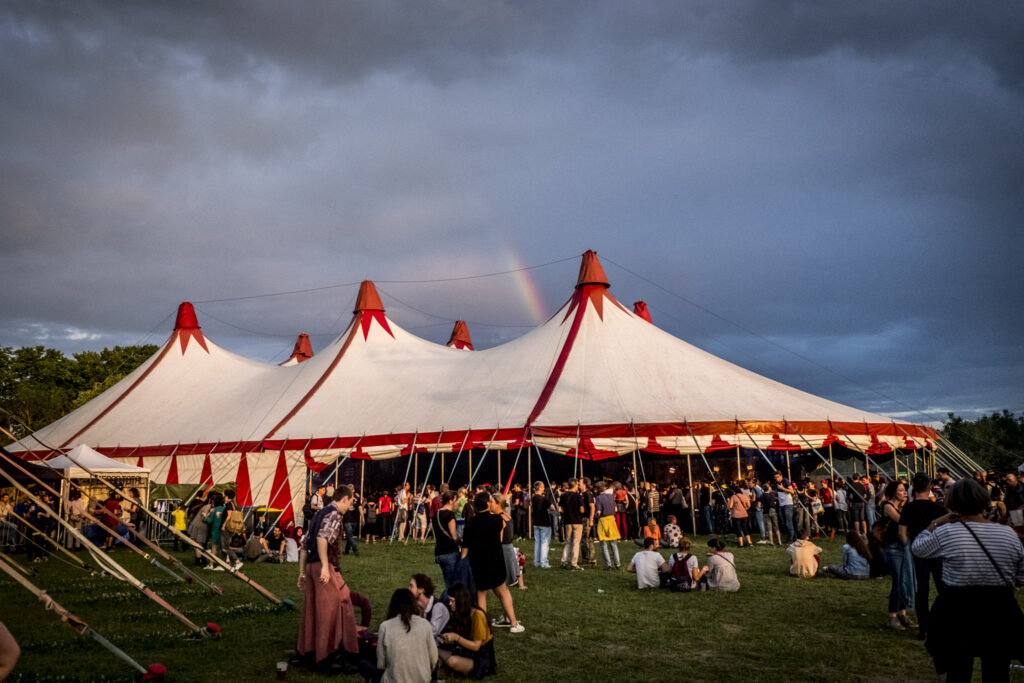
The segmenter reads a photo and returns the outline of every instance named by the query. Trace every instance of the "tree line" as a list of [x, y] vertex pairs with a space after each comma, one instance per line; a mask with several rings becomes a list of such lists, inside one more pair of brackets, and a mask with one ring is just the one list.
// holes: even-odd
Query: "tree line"
[[[43, 427], [90, 400], [115, 384], [158, 350], [156, 344], [108, 348], [98, 351], [85, 351], [68, 356], [59, 350], [37, 346], [16, 348], [0, 346], [0, 425], [19, 438]], [[0, 444], [11, 441], [6, 436], [0, 436]]]
[[941, 431], [942, 435], [986, 468], [998, 472], [1006, 472], [1015, 471], [1024, 461], [1024, 411], [1019, 417], [1006, 409], [970, 421], [949, 412]]

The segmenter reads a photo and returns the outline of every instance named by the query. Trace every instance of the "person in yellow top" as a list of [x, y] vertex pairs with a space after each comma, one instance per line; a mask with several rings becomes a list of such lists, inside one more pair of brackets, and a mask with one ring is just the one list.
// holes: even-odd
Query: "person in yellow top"
[[438, 655], [443, 664], [442, 670], [447, 669], [477, 679], [496, 673], [496, 663], [491, 630], [485, 612], [480, 610], [464, 584], [454, 584], [449, 593], [449, 605], [451, 616], [447, 625], [447, 630], [438, 636]]
[[[183, 534], [185, 534], [187, 526], [186, 523], [186, 511], [181, 503], [179, 503], [176, 509], [171, 513], [174, 524], [174, 528]], [[181, 545], [183, 545], [178, 535], [175, 535], [173, 548], [175, 552], [178, 552]]]

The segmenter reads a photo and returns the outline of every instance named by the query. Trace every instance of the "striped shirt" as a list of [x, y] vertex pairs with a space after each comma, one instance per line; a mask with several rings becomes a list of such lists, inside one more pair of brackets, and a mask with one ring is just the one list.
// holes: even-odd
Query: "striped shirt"
[[[943, 524], [931, 532], [923, 530], [913, 542], [912, 551], [918, 558], [942, 558], [942, 581], [949, 586], [1007, 586], [1006, 581], [1000, 575], [979, 544], [961, 522]], [[967, 522], [999, 567], [1003, 577], [1016, 581], [1016, 585], [1024, 585], [1024, 548], [1013, 530], [1006, 526], [990, 523]]]

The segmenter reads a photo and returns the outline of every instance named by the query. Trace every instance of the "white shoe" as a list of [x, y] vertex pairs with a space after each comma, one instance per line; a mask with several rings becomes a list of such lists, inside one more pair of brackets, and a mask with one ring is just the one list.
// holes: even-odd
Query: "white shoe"
[[242, 561], [237, 561], [233, 568], [236, 571], [240, 569], [243, 565]]
[[520, 633], [525, 631], [525, 627], [520, 623], [518, 623], [510, 628], [510, 633]]
[[207, 568], [210, 570], [213, 571], [224, 571], [223, 567], [219, 565], [214, 565]]

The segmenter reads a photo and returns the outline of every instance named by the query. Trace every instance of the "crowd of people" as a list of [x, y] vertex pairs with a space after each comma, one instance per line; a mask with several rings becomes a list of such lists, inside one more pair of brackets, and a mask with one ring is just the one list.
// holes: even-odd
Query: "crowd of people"
[[[980, 656], [985, 672], [1005, 671], [1010, 658], [1024, 654], [1020, 639], [975, 638], [961, 626], [994, 616], [1024, 633], [1024, 620], [1012, 591], [1024, 582], [1024, 486], [1014, 474], [955, 479], [941, 469], [936, 480], [924, 474], [887, 481], [862, 475], [833, 479], [789, 481], [778, 471], [766, 480], [714, 481], [687, 488], [573, 478], [552, 487], [540, 481], [525, 489], [516, 484], [505, 494], [489, 486], [416, 490], [407, 483], [363, 499], [349, 486], [319, 487], [305, 503], [306, 528], [283, 529], [259, 511], [247, 518], [234, 502], [234, 490], [199, 495], [171, 512], [173, 526], [222, 561], [208, 564], [214, 570], [244, 562], [297, 562], [304, 605], [294, 661], [327, 672], [362, 672], [367, 678], [390, 681], [428, 681], [435, 675], [483, 677], [497, 670], [494, 630], [525, 631], [514, 609], [513, 590], [525, 590], [526, 558], [515, 542], [533, 536], [532, 565], [538, 570], [550, 570], [553, 539], [564, 543], [554, 560], [566, 571], [623, 569], [618, 542], [634, 540], [639, 547], [623, 568], [635, 574], [637, 589], [662, 588], [677, 592], [740, 590], [737, 554], [727, 549], [727, 538], [735, 535], [735, 548], [787, 544], [790, 574], [805, 579], [830, 577], [850, 581], [889, 576], [888, 627], [897, 631], [916, 628], [940, 670], [952, 680], [968, 680], [973, 656]], [[370, 602], [348, 585], [338, 569], [341, 554], [359, 554], [359, 543], [411, 541], [423, 543], [431, 539], [441, 581], [437, 586], [423, 567], [392, 595], [386, 617], [376, 634], [370, 633]], [[148, 533], [137, 489], [125, 499], [114, 490], [102, 501], [91, 502], [73, 489], [66, 508], [67, 521], [104, 548], [112, 549], [117, 538]], [[0, 497], [0, 545], [13, 545], [19, 536], [31, 561], [40, 561], [50, 553], [41, 536], [56, 544], [56, 523], [39, 504]], [[845, 535], [839, 564], [822, 565], [820, 543], [833, 541], [837, 533]], [[700, 559], [690, 535], [711, 532]], [[487, 619], [489, 595], [499, 613]], [[41, 491], [41, 501], [57, 509], [52, 497]], [[206, 554], [195, 550], [195, 563], [202, 566]], [[77, 541], [68, 534], [66, 544], [73, 549]]]

